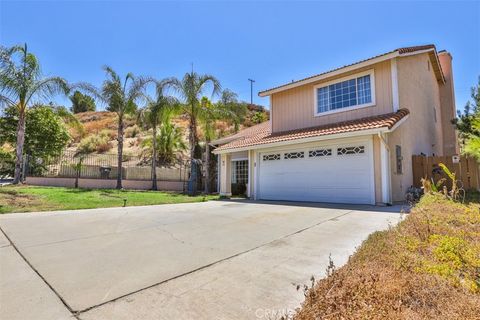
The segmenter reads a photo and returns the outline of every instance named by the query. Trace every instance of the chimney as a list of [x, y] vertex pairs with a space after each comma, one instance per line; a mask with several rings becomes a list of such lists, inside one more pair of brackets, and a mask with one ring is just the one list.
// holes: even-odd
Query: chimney
[[457, 137], [457, 133], [454, 126], [450, 121], [456, 117], [455, 97], [453, 77], [452, 62], [453, 58], [449, 52], [443, 50], [438, 53], [439, 60], [445, 80], [444, 84], [440, 83], [439, 87], [441, 116], [443, 136], [443, 145], [444, 155], [447, 156], [459, 154], [459, 146]]

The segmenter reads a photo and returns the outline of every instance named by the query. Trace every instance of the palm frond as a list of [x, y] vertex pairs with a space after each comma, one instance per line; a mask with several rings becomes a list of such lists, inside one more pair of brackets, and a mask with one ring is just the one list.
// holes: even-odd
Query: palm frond
[[121, 81], [120, 77], [110, 66], [106, 65], [105, 64], [102, 68], [111, 79], [115, 82], [121, 83]]
[[[63, 94], [68, 95], [70, 88], [65, 79], [58, 77], [49, 77], [36, 82], [33, 85], [27, 93], [25, 98], [25, 102], [27, 105], [31, 102], [35, 103], [44, 101], [49, 98], [55, 95], [59, 94]], [[39, 99], [39, 101], [31, 101], [34, 99]]]
[[100, 89], [93, 85], [89, 83], [85, 82], [80, 82], [74, 84], [70, 86], [70, 90], [77, 90], [85, 94], [87, 94], [91, 96], [96, 100], [102, 103], [108, 103], [104, 98], [102, 94]]

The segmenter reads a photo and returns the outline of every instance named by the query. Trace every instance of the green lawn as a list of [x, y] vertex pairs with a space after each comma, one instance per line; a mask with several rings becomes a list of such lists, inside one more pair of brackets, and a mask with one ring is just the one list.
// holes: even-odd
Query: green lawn
[[25, 212], [56, 210], [67, 210], [112, 207], [120, 207], [124, 205], [124, 199], [126, 199], [126, 206], [132, 206], [183, 203], [200, 202], [219, 198], [216, 196], [189, 196], [182, 194], [173, 192], [151, 191], [139, 191], [107, 189], [78, 189], [58, 187], [16, 186], [5, 186], [0, 188], [0, 213]]

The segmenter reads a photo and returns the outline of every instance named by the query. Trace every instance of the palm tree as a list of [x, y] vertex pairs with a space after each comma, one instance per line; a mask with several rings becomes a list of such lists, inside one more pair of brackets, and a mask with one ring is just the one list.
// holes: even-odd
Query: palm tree
[[210, 143], [215, 137], [215, 121], [222, 118], [222, 110], [218, 108], [206, 97], [202, 97], [201, 101], [200, 116], [200, 120], [204, 134], [205, 140], [205, 192], [207, 195], [210, 191], [210, 182], [211, 178], [210, 171]]
[[213, 75], [200, 75], [193, 71], [189, 73], [186, 73], [182, 80], [176, 79], [177, 78], [170, 79], [169, 83], [176, 91], [180, 96], [184, 104], [184, 110], [189, 119], [189, 134], [190, 156], [192, 175], [194, 168], [193, 164], [195, 157], [195, 148], [198, 140], [197, 131], [197, 126], [201, 111], [201, 105], [200, 100], [209, 85], [212, 85], [212, 96], [221, 92], [221, 86], [218, 80]]
[[[147, 103], [146, 107], [141, 110], [139, 120], [146, 127], [152, 129], [151, 150], [152, 164], [152, 189], [157, 191], [156, 159], [157, 161], [157, 129], [159, 125], [162, 125], [162, 132], [164, 135], [168, 134], [171, 136], [175, 134], [173, 126], [167, 133], [164, 127], [168, 125], [172, 114], [179, 109], [179, 103], [177, 99], [173, 97], [163, 94], [165, 93], [165, 89], [169, 82], [164, 80], [165, 81], [156, 82], [156, 96], [154, 100], [146, 95]], [[170, 145], [172, 151], [176, 146], [174, 145]], [[147, 141], [146, 144], [148, 144], [150, 140]]]
[[158, 134], [156, 138], [156, 155], [153, 155], [153, 137], [149, 137], [143, 140], [141, 144], [144, 149], [149, 156], [154, 156], [161, 162], [165, 164], [169, 164], [173, 163], [176, 157], [176, 153], [182, 151], [187, 150], [187, 147], [183, 139], [183, 131], [181, 127], [177, 126], [171, 122], [171, 114], [163, 120], [164, 122], [159, 125], [159, 130]]
[[103, 69], [106, 72], [107, 78], [99, 89], [91, 84], [84, 83], [78, 84], [76, 87], [89, 93], [108, 106], [108, 110], [117, 113], [117, 129], [118, 153], [117, 168], [118, 168], [116, 189], [122, 189], [122, 172], [124, 129], [124, 115], [133, 113], [136, 109], [136, 102], [144, 97], [144, 87], [151, 80], [141, 77], [135, 77], [132, 73], [128, 73], [122, 81], [121, 77], [109, 66], [104, 66]]
[[69, 91], [68, 83], [62, 78], [58, 77], [42, 77], [39, 61], [33, 54], [28, 52], [26, 43], [24, 46], [14, 46], [10, 48], [0, 47], [0, 106], [5, 107], [13, 106], [17, 109], [18, 117], [16, 144], [16, 156], [14, 176], [13, 184], [19, 184], [21, 177], [21, 170], [23, 163], [23, 158], [25, 135], [26, 117], [29, 107], [39, 103], [59, 93], [67, 95]]

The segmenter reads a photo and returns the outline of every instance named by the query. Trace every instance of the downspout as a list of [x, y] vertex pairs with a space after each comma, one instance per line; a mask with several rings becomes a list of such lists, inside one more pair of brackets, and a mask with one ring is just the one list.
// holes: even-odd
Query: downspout
[[387, 167], [388, 175], [388, 179], [389, 189], [388, 187], [389, 193], [389, 204], [392, 204], [393, 202], [393, 196], [391, 179], [391, 175], [390, 158], [390, 149], [386, 140], [385, 139], [384, 135], [380, 132], [377, 132], [378, 136], [381, 142], [386, 149], [388, 158], [387, 161], [388, 166]]

